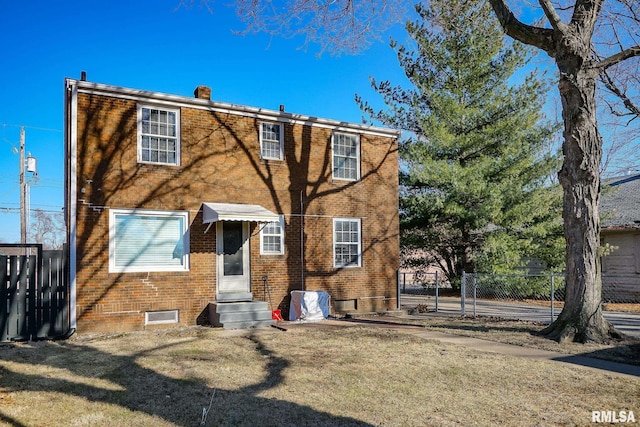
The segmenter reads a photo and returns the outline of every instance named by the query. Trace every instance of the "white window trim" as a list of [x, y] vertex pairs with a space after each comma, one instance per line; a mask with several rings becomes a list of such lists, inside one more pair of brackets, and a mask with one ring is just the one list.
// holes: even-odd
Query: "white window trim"
[[280, 248], [279, 252], [265, 252], [264, 247], [264, 227], [261, 228], [260, 233], [260, 254], [269, 256], [270, 255], [284, 255], [284, 242], [285, 234], [284, 219], [284, 215], [280, 214], [279, 217], [280, 231], [281, 229], [280, 238]]
[[[151, 272], [178, 272], [189, 271], [189, 249], [190, 247], [188, 229], [189, 225], [189, 211], [167, 211], [151, 210], [129, 209], [109, 209], [109, 273]], [[183, 262], [181, 266], [176, 266], [158, 265], [151, 267], [147, 266], [143, 267], [129, 266], [122, 267], [116, 265], [115, 259], [116, 243], [116, 232], [115, 228], [117, 215], [137, 215], [159, 217], [181, 217], [184, 219], [183, 224]]]
[[[284, 160], [284, 127], [283, 123], [273, 122], [261, 121], [259, 125], [260, 157], [261, 159], [270, 160]], [[279, 138], [279, 157], [271, 157], [263, 156], [263, 124], [274, 125], [280, 127]], [[270, 139], [269, 142], [273, 142]]]
[[[149, 104], [137, 104], [137, 162], [139, 163], [156, 165], [173, 166], [180, 166], [181, 162], [181, 124], [180, 109], [170, 108], [166, 106]], [[142, 112], [143, 108], [155, 109], [175, 113], [176, 117], [176, 163], [142, 161]]]
[[[352, 133], [344, 132], [338, 132], [336, 131], [332, 133], [331, 141], [331, 145], [332, 175], [333, 180], [344, 181], [350, 181], [352, 182], [361, 180], [361, 144], [360, 135]], [[357, 145], [356, 156], [356, 179], [336, 177], [333, 173], [334, 170], [335, 152], [334, 148], [335, 144], [335, 135], [342, 135], [355, 136]]]
[[[362, 226], [360, 218], [346, 218], [341, 217], [337, 218], [333, 218], [333, 243], [332, 241], [333, 263], [334, 267], [339, 268], [358, 268], [362, 266]], [[358, 255], [357, 260], [357, 264], [336, 264], [336, 223], [336, 222], [341, 221], [357, 222], [358, 226], [358, 243], [357, 241], [358, 249], [357, 251]]]

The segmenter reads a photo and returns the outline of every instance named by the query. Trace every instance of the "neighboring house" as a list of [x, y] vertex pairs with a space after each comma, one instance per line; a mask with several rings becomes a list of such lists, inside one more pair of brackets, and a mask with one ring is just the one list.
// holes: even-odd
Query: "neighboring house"
[[280, 309], [287, 318], [291, 290], [324, 291], [329, 292], [334, 311], [381, 311], [397, 308], [396, 284], [399, 259], [398, 204], [398, 131], [289, 113], [255, 108], [210, 101], [211, 89], [199, 85], [193, 98], [124, 88], [78, 80], [65, 79], [66, 210], [69, 236], [72, 324], [79, 332], [140, 330], [155, 324], [223, 324], [220, 307], [236, 307], [260, 300], [263, 308]]
[[603, 297], [605, 301], [613, 299], [618, 301], [635, 302], [640, 302], [640, 174], [612, 179], [607, 181], [601, 197], [601, 245], [609, 245], [608, 252], [602, 259], [603, 285]]

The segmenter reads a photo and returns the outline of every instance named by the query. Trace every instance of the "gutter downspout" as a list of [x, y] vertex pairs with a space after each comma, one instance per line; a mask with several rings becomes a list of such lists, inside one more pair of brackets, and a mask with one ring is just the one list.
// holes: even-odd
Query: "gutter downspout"
[[300, 244], [301, 269], [301, 289], [303, 292], [306, 288], [305, 283], [305, 266], [304, 243], [304, 209], [303, 194], [303, 190], [301, 190], [300, 193]]
[[76, 280], [77, 266], [77, 225], [76, 221], [77, 211], [77, 184], [78, 180], [77, 175], [77, 109], [78, 87], [75, 81], [67, 80], [65, 83], [65, 101], [66, 106], [65, 111], [65, 153], [66, 159], [65, 163], [66, 169], [65, 173], [66, 179], [65, 186], [67, 187], [65, 196], [66, 200], [66, 210], [65, 214], [67, 221], [67, 227], [69, 263], [69, 279], [70, 287], [69, 291], [70, 301], [69, 310], [70, 330], [77, 330], [77, 314], [76, 310], [77, 296], [77, 284]]

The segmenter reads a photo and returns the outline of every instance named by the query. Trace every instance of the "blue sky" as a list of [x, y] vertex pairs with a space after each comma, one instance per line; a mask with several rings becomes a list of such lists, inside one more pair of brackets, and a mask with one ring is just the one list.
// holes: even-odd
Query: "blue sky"
[[[31, 184], [31, 208], [61, 212], [63, 204], [63, 82], [65, 77], [78, 78], [83, 69], [89, 81], [138, 89], [188, 96], [192, 96], [196, 86], [203, 84], [211, 87], [213, 100], [276, 110], [283, 103], [288, 112], [359, 123], [363, 117], [353, 98], [356, 92], [376, 107], [383, 107], [381, 99], [370, 87], [369, 76], [397, 84], [406, 84], [406, 80], [388, 43], [390, 35], [402, 44], [407, 38], [402, 25], [397, 25], [370, 48], [359, 55], [317, 56], [313, 46], [307, 51], [301, 50], [304, 39], [287, 39], [263, 34], [240, 36], [232, 33], [244, 27], [226, 1], [215, 1], [213, 14], [196, 4], [192, 9], [178, 8], [180, 0], [86, 2], [75, 0], [61, 2], [28, 0], [15, 1], [0, 0], [0, 242], [19, 242], [19, 158], [12, 149], [19, 146], [20, 126], [25, 126], [26, 148], [38, 161], [38, 179]], [[547, 107], [549, 117], [557, 116], [559, 106], [553, 89]], [[533, 61], [532, 66], [544, 68], [552, 64], [544, 53]], [[604, 131], [605, 141], [619, 139], [616, 133]], [[638, 164], [633, 145], [633, 154], [625, 157], [628, 163]]]
[[[370, 87], [369, 76], [402, 84], [403, 76], [395, 55], [388, 45], [389, 33], [361, 55], [333, 57], [326, 54], [318, 58], [312, 46], [308, 51], [301, 50], [302, 39], [273, 38], [264, 34], [241, 36], [232, 33], [243, 28], [226, 2], [216, 2], [213, 14], [197, 6], [190, 9], [177, 8], [179, 0], [86, 2], [82, 1], [0, 1], [0, 40], [1, 44], [0, 91], [0, 242], [19, 242], [19, 156], [13, 153], [12, 147], [19, 147], [20, 126], [25, 126], [26, 148], [38, 161], [38, 179], [31, 184], [31, 207], [51, 211], [61, 211], [63, 204], [63, 81], [65, 77], [80, 78], [80, 72], [85, 69], [88, 81], [139, 89], [190, 96], [197, 85], [203, 84], [211, 87], [214, 100], [277, 110], [282, 103], [289, 112], [359, 123], [363, 117], [353, 98], [356, 92], [375, 105], [381, 100]], [[401, 26], [395, 26], [393, 36], [401, 41], [406, 37]]]

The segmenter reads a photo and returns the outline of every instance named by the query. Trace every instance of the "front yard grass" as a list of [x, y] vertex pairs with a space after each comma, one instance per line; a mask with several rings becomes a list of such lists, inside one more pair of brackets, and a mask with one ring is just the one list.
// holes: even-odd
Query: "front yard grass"
[[421, 320], [403, 320], [404, 323], [419, 325], [444, 332], [526, 347], [558, 352], [570, 355], [584, 355], [600, 359], [635, 365], [640, 365], [640, 339], [631, 338], [623, 342], [607, 344], [595, 344], [591, 343], [583, 344], [570, 342], [564, 343], [558, 343], [540, 336], [539, 332], [546, 328], [547, 324], [481, 316], [476, 318], [429, 317]]
[[67, 341], [22, 343], [0, 346], [0, 424], [18, 426], [333, 426], [562, 425], [590, 425], [592, 410], [631, 410], [640, 418], [640, 380], [565, 364], [475, 351], [469, 348], [437, 342], [390, 329], [360, 326], [310, 327], [302, 326], [283, 332], [274, 328], [234, 334], [202, 326], [121, 334], [117, 336], [77, 336]]

